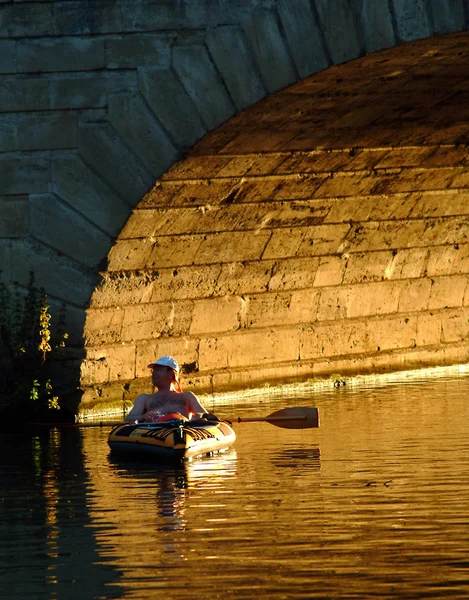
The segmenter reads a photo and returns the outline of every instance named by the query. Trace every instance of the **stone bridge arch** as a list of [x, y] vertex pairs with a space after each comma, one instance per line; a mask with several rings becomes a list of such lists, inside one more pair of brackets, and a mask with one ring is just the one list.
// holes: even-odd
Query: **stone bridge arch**
[[[319, 152], [324, 162], [319, 178], [337, 179], [327, 161], [361, 146], [376, 149], [377, 141], [360, 138], [341, 147], [331, 140], [331, 124], [316, 118], [318, 110], [323, 116], [335, 105], [334, 93], [324, 94], [318, 109], [316, 92], [327, 80], [334, 87], [354, 72], [355, 89], [339, 90], [339, 96], [354, 93], [369, 80], [360, 66], [380, 63], [360, 62], [355, 68], [333, 67], [374, 52], [399, 45], [387, 76], [396, 82], [396, 72], [402, 73], [402, 83], [414, 79], [414, 66], [423, 78], [437, 68], [440, 57], [449, 62], [454, 84], [462, 82], [455, 72], [464, 60], [456, 48], [466, 43], [464, 35], [439, 39], [424, 46], [402, 46], [403, 42], [466, 30], [468, 18], [465, 0], [447, 2], [335, 0], [333, 12], [323, 0], [271, 0], [152, 2], [103, 2], [4, 2], [0, 7], [0, 68], [4, 85], [0, 97], [0, 195], [3, 218], [0, 222], [2, 279], [24, 283], [31, 268], [55, 305], [66, 301], [73, 344], [68, 353], [72, 373], [82, 364], [83, 332], [87, 318], [87, 355], [80, 380], [87, 389], [84, 406], [90, 408], [139, 386], [147, 356], [156, 350], [154, 331], [138, 324], [152, 319], [139, 316], [140, 303], [186, 306], [186, 313], [171, 309], [162, 328], [191, 373], [190, 380], [204, 389], [256, 384], [281, 374], [293, 377], [311, 376], [317, 356], [294, 350], [279, 360], [266, 357], [254, 369], [221, 357], [246, 348], [209, 347], [217, 364], [200, 363], [200, 349], [189, 349], [198, 335], [211, 344], [203, 325], [205, 310], [215, 311], [235, 334], [257, 323], [264, 332], [249, 331], [253, 341], [278, 327], [286, 327], [285, 306], [298, 306], [300, 321], [290, 323], [298, 330], [316, 321], [314, 305], [319, 275], [312, 268], [318, 261], [318, 273], [333, 272], [342, 258], [338, 250], [325, 263], [300, 251], [310, 243], [305, 227], [327, 227], [314, 207], [304, 205], [306, 189], [290, 199], [284, 190], [310, 185], [318, 166], [300, 165], [299, 157]], [[205, 289], [199, 297], [183, 297], [187, 283], [174, 287], [174, 272], [190, 268], [184, 248], [199, 243], [199, 255], [241, 250], [245, 238], [228, 227], [251, 219], [250, 244], [244, 247], [245, 257], [227, 256], [216, 282], [228, 281], [214, 294]], [[144, 226], [153, 245], [168, 243], [145, 217], [164, 214], [171, 206], [170, 190], [183, 190], [192, 188], [178, 216], [166, 229], [178, 238], [181, 264], [159, 263], [134, 247]], [[268, 125], [269, 110], [278, 127], [278, 103], [298, 94], [309, 99], [281, 115], [296, 137], [300, 114], [309, 115], [309, 123], [329, 133], [327, 140], [316, 135], [300, 148], [278, 146], [286, 140]], [[248, 179], [255, 171], [272, 182], [276, 210], [252, 208]], [[157, 270], [173, 269], [167, 284], [173, 299], [138, 297], [136, 283], [147, 291], [155, 283]], [[290, 257], [279, 234], [264, 235], [278, 221], [279, 229], [304, 227], [299, 248]], [[306, 278], [297, 288], [282, 283], [276, 263], [299, 258], [294, 268]], [[271, 279], [263, 284], [247, 269], [256, 264], [260, 270], [268, 268], [279, 281], [277, 297], [265, 295], [269, 307], [262, 306], [261, 293], [275, 289]], [[368, 124], [365, 112], [350, 108], [350, 116], [342, 114], [342, 128]], [[357, 181], [372, 168], [368, 163], [362, 171], [341, 165]], [[117, 339], [124, 329], [140, 329], [139, 338]], [[273, 156], [288, 153], [284, 172]], [[461, 147], [460, 130], [446, 144]], [[407, 144], [432, 146], [429, 141], [409, 138]], [[304, 79], [313, 73], [325, 73], [325, 80]], [[261, 122], [256, 141], [249, 128]], [[223, 243], [211, 247], [205, 239], [224, 239]], [[186, 161], [177, 162], [201, 139]], [[264, 317], [269, 312], [278, 318], [269, 324]], [[136, 305], [133, 317], [128, 308], [128, 300]], [[245, 128], [236, 140], [232, 130]], [[217, 188], [207, 203], [206, 191]], [[382, 145], [395, 146], [393, 140], [382, 140]], [[243, 291], [242, 280], [254, 282]], [[354, 352], [349, 365], [358, 365]], [[326, 365], [327, 351], [321, 350]]]

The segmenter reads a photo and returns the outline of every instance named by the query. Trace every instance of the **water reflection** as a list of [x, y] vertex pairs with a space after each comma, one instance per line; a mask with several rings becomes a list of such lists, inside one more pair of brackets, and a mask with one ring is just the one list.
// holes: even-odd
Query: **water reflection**
[[211, 488], [215, 488], [221, 484], [226, 485], [227, 478], [236, 476], [236, 452], [232, 449], [226, 452], [188, 462], [184, 462], [177, 464], [158, 464], [154, 462], [144, 462], [140, 460], [124, 460], [109, 453], [108, 459], [110, 467], [117, 477], [132, 482], [136, 488], [141, 489], [146, 505], [146, 511], [152, 511], [151, 497], [148, 497], [148, 490], [151, 489], [157, 517], [154, 521], [156, 530], [168, 532], [187, 529], [186, 504], [191, 488], [209, 484]]
[[316, 471], [320, 469], [320, 450], [318, 446], [312, 447], [297, 446], [295, 447], [287, 448], [271, 459], [275, 467], [280, 468], [287, 468], [292, 469], [292, 476], [296, 473], [300, 475], [306, 470], [314, 470]]

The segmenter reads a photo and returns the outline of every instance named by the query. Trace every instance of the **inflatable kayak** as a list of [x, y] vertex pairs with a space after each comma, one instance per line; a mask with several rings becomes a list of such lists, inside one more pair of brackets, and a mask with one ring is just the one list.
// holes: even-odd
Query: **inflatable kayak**
[[163, 422], [137, 423], [123, 423], [115, 426], [111, 431], [108, 437], [108, 443], [113, 454], [124, 455], [128, 457], [137, 456], [152, 457], [158, 461], [185, 460], [198, 456], [207, 455], [228, 449], [235, 441], [236, 435], [229, 423], [224, 421], [216, 422], [209, 422], [204, 419], [193, 421], [174, 419]]

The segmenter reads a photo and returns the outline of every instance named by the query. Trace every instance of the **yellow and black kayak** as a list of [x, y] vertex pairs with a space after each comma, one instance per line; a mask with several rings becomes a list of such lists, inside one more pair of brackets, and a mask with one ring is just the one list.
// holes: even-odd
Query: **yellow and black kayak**
[[143, 456], [160, 461], [181, 461], [226, 450], [235, 442], [236, 435], [229, 422], [223, 421], [207, 421], [203, 419], [192, 421], [180, 419], [174, 419], [162, 422], [136, 423], [124, 423], [116, 425], [111, 431], [108, 437], [108, 443], [113, 454], [118, 454], [129, 458]]

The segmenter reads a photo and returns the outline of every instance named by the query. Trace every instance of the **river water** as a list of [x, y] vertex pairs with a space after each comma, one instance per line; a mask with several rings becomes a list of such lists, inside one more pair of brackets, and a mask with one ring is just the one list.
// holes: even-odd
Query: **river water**
[[322, 423], [318, 429], [287, 430], [265, 423], [236, 423], [237, 441], [232, 449], [217, 456], [195, 460], [181, 468], [119, 462], [109, 455], [106, 428], [58, 429], [3, 435], [0, 441], [0, 599], [184, 599], [273, 598], [280, 599], [469, 598], [469, 376], [452, 370], [450, 375], [424, 379], [398, 378], [373, 382], [363, 379], [339, 388], [263, 394], [237, 401], [215, 401], [208, 407], [223, 417], [264, 415], [286, 406], [318, 406]]

